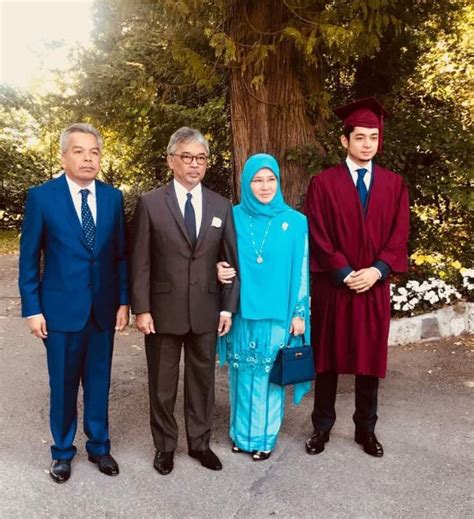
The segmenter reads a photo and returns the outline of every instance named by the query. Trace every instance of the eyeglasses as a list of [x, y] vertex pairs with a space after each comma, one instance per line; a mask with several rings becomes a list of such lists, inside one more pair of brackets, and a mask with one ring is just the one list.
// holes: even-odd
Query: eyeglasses
[[188, 165], [192, 164], [193, 160], [195, 159], [197, 164], [200, 165], [204, 165], [207, 163], [208, 157], [205, 155], [193, 155], [185, 153], [181, 154], [171, 154], [171, 155], [179, 157], [184, 164]]

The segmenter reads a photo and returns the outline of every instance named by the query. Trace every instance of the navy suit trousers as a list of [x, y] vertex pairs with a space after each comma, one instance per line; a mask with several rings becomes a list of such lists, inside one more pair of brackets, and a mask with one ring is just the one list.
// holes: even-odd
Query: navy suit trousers
[[84, 327], [80, 332], [64, 332], [48, 331], [48, 337], [43, 341], [46, 347], [50, 386], [50, 423], [54, 444], [51, 449], [53, 459], [72, 459], [77, 449], [73, 444], [77, 426], [77, 399], [79, 384], [82, 383], [84, 404], [84, 431], [88, 438], [86, 445], [87, 452], [91, 455], [109, 454], [110, 444], [108, 426], [108, 397], [109, 393], [114, 334], [114, 329], [100, 330], [92, 314]]

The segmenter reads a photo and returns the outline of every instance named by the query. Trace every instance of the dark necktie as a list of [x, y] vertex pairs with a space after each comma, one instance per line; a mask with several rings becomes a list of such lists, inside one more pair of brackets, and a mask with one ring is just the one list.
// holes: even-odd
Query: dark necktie
[[192, 197], [192, 193], [187, 193], [187, 199], [185, 204], [184, 213], [184, 220], [188, 235], [192, 244], [193, 248], [194, 248], [196, 241], [196, 221], [194, 208], [191, 201]]
[[94, 247], [95, 239], [95, 235], [96, 229], [92, 214], [89, 206], [87, 202], [87, 198], [89, 193], [89, 189], [81, 189], [80, 191], [82, 199], [81, 204], [81, 214], [82, 226], [85, 238], [89, 248], [92, 251]]
[[367, 173], [367, 169], [363, 168], [361, 168], [356, 170], [358, 177], [356, 182], [356, 186], [362, 206], [365, 207], [366, 202], [367, 198], [368, 192], [366, 185], [364, 181], [365, 174]]

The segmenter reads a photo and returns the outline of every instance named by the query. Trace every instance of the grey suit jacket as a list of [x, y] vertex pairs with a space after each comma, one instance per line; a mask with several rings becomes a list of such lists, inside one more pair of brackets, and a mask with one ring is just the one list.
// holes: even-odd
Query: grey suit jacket
[[203, 186], [202, 191], [202, 221], [196, 245], [193, 251], [184, 223], [184, 219], [179, 207], [174, 187], [172, 183], [142, 195], [138, 201], [134, 219], [134, 236], [132, 241], [131, 264], [131, 304], [133, 314], [148, 312], [152, 314], [157, 333], [182, 335], [191, 330], [198, 334], [210, 332], [217, 329], [220, 311], [237, 312], [240, 284], [238, 275], [231, 284], [222, 285], [217, 281], [216, 262], [223, 260], [238, 268], [236, 237], [231, 204], [227, 199]]

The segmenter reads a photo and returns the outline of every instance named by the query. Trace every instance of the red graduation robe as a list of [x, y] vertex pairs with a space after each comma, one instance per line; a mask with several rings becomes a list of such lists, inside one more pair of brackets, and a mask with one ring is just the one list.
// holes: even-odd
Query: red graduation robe
[[312, 337], [315, 350], [317, 372], [332, 371], [341, 374], [359, 374], [384, 377], [386, 373], [388, 340], [390, 317], [390, 280], [379, 281], [365, 293], [357, 294], [345, 286], [335, 286], [332, 275], [334, 271], [350, 265], [354, 270], [369, 267], [377, 260], [382, 260], [390, 267], [391, 273], [407, 272], [407, 245], [409, 225], [409, 205], [407, 188], [400, 176], [378, 165], [374, 166], [371, 186], [365, 213], [349, 171], [345, 162], [322, 172], [311, 180], [305, 202], [305, 213], [309, 219], [310, 241], [310, 268], [313, 275], [312, 294]]

